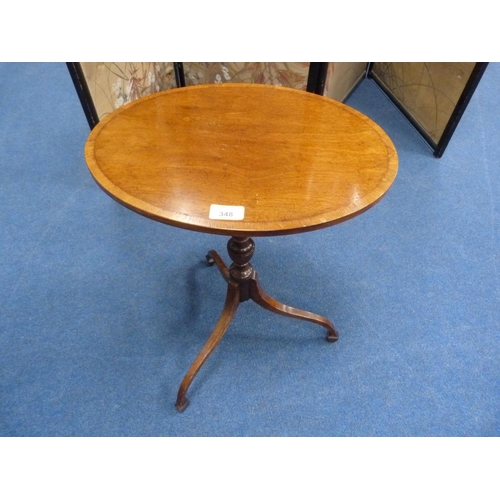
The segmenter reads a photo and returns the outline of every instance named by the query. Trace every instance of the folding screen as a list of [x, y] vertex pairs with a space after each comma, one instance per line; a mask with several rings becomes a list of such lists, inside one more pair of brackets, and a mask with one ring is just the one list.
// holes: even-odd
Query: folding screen
[[104, 116], [126, 103], [152, 93], [181, 86], [214, 83], [256, 83], [278, 85], [324, 94], [340, 101], [344, 100], [365, 75], [368, 63], [255, 62], [257, 63], [219, 62], [196, 62], [182, 63], [160, 62], [80, 62], [67, 64], [91, 128]]
[[363, 78], [367, 75], [374, 80], [406, 116], [432, 148], [436, 157], [441, 157], [488, 63], [360, 63], [333, 62], [327, 63], [291, 62], [225, 62], [189, 62], [183, 63], [161, 62], [82, 62], [67, 64], [89, 124], [92, 129], [102, 117], [128, 102], [152, 93], [187, 85], [230, 82], [280, 85], [321, 94], [342, 102], [351, 94]]

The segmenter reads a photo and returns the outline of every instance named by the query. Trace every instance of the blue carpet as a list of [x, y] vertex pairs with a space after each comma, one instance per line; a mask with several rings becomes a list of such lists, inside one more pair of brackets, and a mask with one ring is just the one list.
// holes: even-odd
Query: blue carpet
[[96, 186], [86, 167], [82, 152], [89, 129], [65, 64], [0, 64], [0, 436], [498, 436], [500, 432], [500, 309], [499, 305], [500, 127], [500, 64], [490, 64], [443, 158], [437, 161], [410, 125], [370, 80], [364, 81], [347, 102], [381, 124], [399, 149], [400, 172], [388, 195], [370, 211], [343, 224], [319, 231], [293, 236], [257, 238], [254, 262], [267, 293], [284, 302], [329, 317], [342, 336], [336, 344], [326, 344], [322, 327], [271, 314], [251, 303], [242, 303], [225, 337], [190, 388], [191, 405], [180, 415], [173, 406], [179, 384], [221, 313], [226, 287], [216, 270], [203, 265], [205, 251], [214, 247], [225, 257], [225, 237], [194, 233], [153, 222], [118, 205]]

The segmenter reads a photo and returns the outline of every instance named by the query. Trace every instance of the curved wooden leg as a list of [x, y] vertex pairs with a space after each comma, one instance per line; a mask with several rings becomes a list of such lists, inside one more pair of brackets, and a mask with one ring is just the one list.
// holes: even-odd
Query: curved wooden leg
[[215, 264], [226, 282], [229, 282], [230, 276], [229, 268], [226, 265], [222, 259], [219, 255], [215, 250], [211, 250], [206, 254], [207, 265], [211, 265]]
[[260, 285], [256, 272], [254, 276], [251, 281], [250, 286], [250, 298], [262, 307], [270, 311], [278, 314], [316, 323], [326, 328], [328, 332], [326, 340], [330, 342], [338, 341], [339, 335], [332, 323], [326, 318], [316, 314], [285, 305], [275, 300], [265, 293]]
[[240, 301], [240, 292], [239, 287], [236, 283], [229, 282], [227, 291], [226, 300], [222, 313], [215, 327], [206, 343], [196, 358], [186, 374], [180, 386], [175, 405], [178, 410], [182, 412], [187, 406], [189, 402], [186, 396], [187, 391], [197, 373], [220, 341], [225, 333], [235, 313]]

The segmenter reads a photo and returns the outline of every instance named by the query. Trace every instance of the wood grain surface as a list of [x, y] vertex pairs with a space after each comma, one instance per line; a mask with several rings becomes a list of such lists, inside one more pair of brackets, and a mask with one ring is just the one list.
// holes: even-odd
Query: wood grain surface
[[[118, 202], [145, 216], [164, 223], [192, 230], [234, 236], [260, 236], [297, 233], [321, 228], [344, 221], [368, 209], [384, 195], [396, 176], [398, 163], [396, 150], [386, 133], [369, 118], [349, 107], [325, 97], [293, 89], [264, 85], [242, 84], [220, 84], [187, 87], [161, 92], [130, 103], [104, 118], [91, 133], [85, 147], [85, 157], [91, 173], [99, 185]], [[240, 221], [208, 219], [211, 204], [245, 206], [245, 217]]]

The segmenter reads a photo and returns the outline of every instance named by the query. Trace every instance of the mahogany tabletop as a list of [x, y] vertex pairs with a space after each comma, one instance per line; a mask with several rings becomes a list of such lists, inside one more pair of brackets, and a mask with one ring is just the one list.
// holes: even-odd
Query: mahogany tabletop
[[371, 207], [386, 193], [396, 176], [398, 163], [396, 150], [387, 134], [373, 121], [358, 111], [328, 98], [303, 91], [266, 85], [242, 84], [217, 84], [186, 87], [157, 93], [127, 104], [104, 118], [92, 131], [85, 147], [85, 157], [91, 173], [99, 185], [118, 202], [145, 216], [164, 223], [192, 230], [231, 236], [260, 236], [299, 233], [336, 224], [359, 214]]

